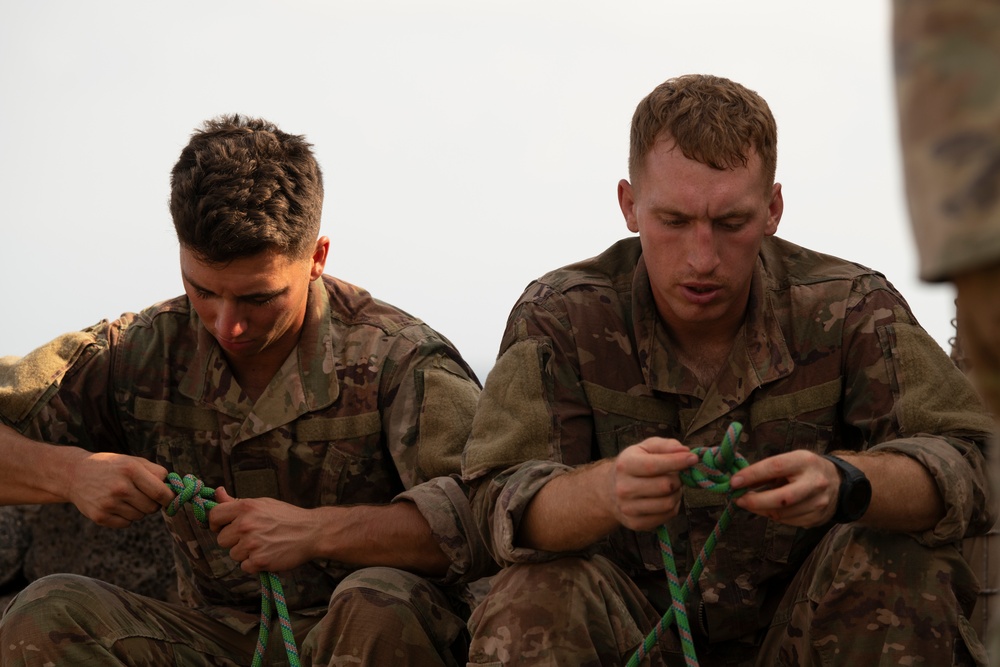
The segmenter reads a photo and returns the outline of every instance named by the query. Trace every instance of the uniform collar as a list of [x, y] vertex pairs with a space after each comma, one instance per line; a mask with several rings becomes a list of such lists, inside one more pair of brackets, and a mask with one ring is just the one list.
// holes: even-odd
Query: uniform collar
[[730, 412], [734, 408], [747, 400], [755, 389], [791, 374], [793, 364], [784, 335], [773, 308], [771, 279], [759, 257], [752, 278], [746, 319], [738, 333], [728, 359], [715, 382], [709, 387], [699, 387], [692, 373], [672, 360], [669, 337], [655, 305], [644, 260], [640, 255], [633, 278], [632, 301], [633, 323], [643, 373], [648, 387], [654, 392], [692, 396], [699, 407], [684, 419], [686, 432], [693, 432]]
[[323, 279], [317, 279], [310, 284], [302, 333], [298, 344], [282, 365], [256, 404], [252, 404], [237, 385], [218, 344], [201, 323], [195, 311], [191, 310], [191, 334], [197, 337], [197, 351], [179, 385], [181, 394], [232, 417], [245, 419], [241, 429], [249, 431], [245, 435], [250, 436], [290, 423], [303, 414], [323, 408], [334, 402], [339, 394], [335, 364], [333, 327], [330, 315], [330, 303]]

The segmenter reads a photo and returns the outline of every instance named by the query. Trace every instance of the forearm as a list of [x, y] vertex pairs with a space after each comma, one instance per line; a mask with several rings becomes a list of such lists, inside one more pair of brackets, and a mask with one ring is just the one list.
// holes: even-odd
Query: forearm
[[872, 528], [905, 532], [919, 532], [931, 529], [945, 516], [946, 507], [933, 477], [921, 463], [903, 454], [886, 452], [863, 455], [844, 453], [839, 456], [864, 472], [872, 484], [872, 499], [868, 510], [858, 523]]
[[542, 487], [528, 505], [522, 518], [516, 540], [516, 546], [552, 552], [578, 551], [588, 547], [617, 529], [620, 525], [613, 513], [612, 484], [611, 475], [615, 462], [611, 460], [605, 460], [597, 463], [576, 469], [569, 473], [554, 478]]
[[402, 569], [429, 576], [443, 576], [448, 570], [450, 562], [433, 537], [430, 527], [412, 502], [398, 502], [384, 506], [371, 506], [367, 505], [324, 507], [313, 510], [320, 519], [317, 532], [315, 557], [363, 566], [384, 566]]
[[69, 479], [75, 462], [89, 455], [86, 451], [76, 447], [53, 445], [34, 441], [5, 426], [0, 424], [0, 505], [56, 503], [70, 501], [65, 493], [70, 487]]

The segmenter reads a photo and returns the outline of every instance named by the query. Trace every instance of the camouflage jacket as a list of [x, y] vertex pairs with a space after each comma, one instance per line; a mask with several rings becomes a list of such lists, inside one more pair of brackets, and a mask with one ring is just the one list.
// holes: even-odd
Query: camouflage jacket
[[[747, 316], [725, 366], [711, 387], [700, 386], [692, 372], [672, 359], [669, 342], [655, 307], [637, 237], [619, 242], [597, 257], [550, 273], [529, 285], [510, 315], [497, 363], [486, 382], [463, 459], [463, 473], [476, 487], [473, 508], [495, 560], [503, 564], [551, 559], [557, 555], [516, 546], [513, 541], [526, 506], [549, 479], [581, 464], [615, 455], [649, 436], [673, 437], [692, 447], [719, 445], [726, 427], [735, 419], [745, 427], [737, 449], [751, 462], [789, 450], [892, 450], [917, 459], [931, 472], [948, 507], [946, 518], [916, 538], [928, 544], [947, 543], [987, 529], [991, 522], [982, 448], [992, 425], [969, 384], [940, 347], [918, 326], [903, 299], [879, 273], [775, 238], [765, 239], [753, 278]], [[758, 628], [779, 580], [786, 583], [827, 528], [803, 530], [739, 510], [699, 582], [700, 595], [707, 606], [712, 637], [738, 637]], [[721, 516], [727, 498], [706, 490], [684, 488], [682, 513], [668, 525], [681, 570], [686, 571]], [[616, 562], [633, 578], [665, 583], [656, 534], [621, 529], [592, 548]]]
[[[238, 496], [271, 496], [299, 506], [390, 503], [404, 498], [414, 502], [428, 521], [440, 545], [453, 561], [448, 575], [437, 583], [452, 583], [490, 561], [479, 537], [457, 472], [479, 393], [478, 380], [451, 343], [420, 321], [348, 284], [327, 276], [312, 283], [301, 341], [255, 404], [240, 390], [219, 348], [184, 296], [62, 337], [20, 359], [0, 362], [0, 419], [36, 440], [146, 457], [181, 475], [192, 473], [211, 487], [223, 486]], [[189, 509], [165, 520], [174, 537], [181, 599], [194, 606], [258, 607], [259, 578], [244, 574], [207, 529], [198, 525]], [[335, 585], [353, 568], [337, 562], [312, 562], [281, 575], [289, 609], [325, 608]]]
[[958, 273], [1000, 264], [1000, 4], [993, 0], [951, 0], [945, 3], [922, 0], [894, 0], [894, 58], [903, 160], [910, 212], [920, 258], [920, 276], [926, 280], [938, 281], [952, 278]]

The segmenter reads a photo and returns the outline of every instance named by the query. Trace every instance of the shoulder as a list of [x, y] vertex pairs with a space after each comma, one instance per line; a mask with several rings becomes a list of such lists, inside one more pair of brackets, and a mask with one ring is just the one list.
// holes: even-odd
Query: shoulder
[[373, 328], [389, 335], [395, 335], [410, 327], [422, 325], [422, 320], [397, 307], [375, 298], [367, 290], [329, 275], [323, 275], [322, 280], [329, 299], [330, 313], [331, 319], [340, 324], [347, 327]]
[[628, 238], [617, 242], [599, 255], [550, 271], [528, 284], [514, 307], [515, 312], [538, 308], [554, 313], [567, 313], [581, 308], [590, 309], [602, 306], [618, 310], [620, 305], [629, 303], [636, 267], [641, 255], [641, 248], [638, 238]]
[[641, 246], [637, 237], [620, 240], [599, 255], [550, 271], [534, 282], [546, 286], [555, 292], [564, 293], [580, 288], [603, 288], [618, 291], [630, 291], [634, 274], [641, 252]]
[[881, 272], [852, 261], [806, 248], [777, 237], [768, 237], [761, 248], [761, 258], [771, 291], [793, 290], [800, 299], [812, 294], [817, 299], [829, 300], [835, 298], [856, 302], [875, 292], [884, 292], [894, 300], [902, 301], [902, 296]]

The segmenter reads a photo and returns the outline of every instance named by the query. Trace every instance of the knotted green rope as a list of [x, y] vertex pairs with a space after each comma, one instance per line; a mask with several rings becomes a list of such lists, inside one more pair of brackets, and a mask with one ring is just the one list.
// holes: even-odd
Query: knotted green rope
[[680, 474], [681, 481], [687, 486], [704, 488], [715, 492], [728, 494], [728, 502], [719, 520], [696, 559], [687, 578], [681, 587], [668, 531], [664, 525], [657, 529], [661, 553], [673, 604], [628, 662], [628, 667], [637, 667], [673, 621], [677, 621], [679, 636], [687, 667], [699, 667], [686, 609], [687, 598], [722, 534], [728, 526], [732, 517], [732, 501], [744, 493], [747, 489], [731, 490], [730, 477], [748, 465], [746, 459], [735, 450], [743, 426], [738, 422], [732, 422], [727, 429], [720, 446], [695, 448], [691, 449], [700, 459], [697, 463]]
[[[261, 606], [260, 623], [257, 643], [251, 667], [260, 667], [263, 663], [269, 639], [269, 630], [271, 622], [271, 600], [278, 612], [280, 627], [289, 664], [293, 667], [300, 667], [300, 662], [282, 586], [278, 577], [274, 573], [262, 572], [260, 576], [261, 592]], [[207, 512], [218, 504], [214, 499], [216, 490], [205, 486], [203, 482], [189, 473], [182, 478], [176, 473], [170, 472], [165, 483], [177, 494], [166, 510], [168, 515], [174, 516], [184, 504], [190, 504], [196, 519], [201, 526], [209, 527]]]

